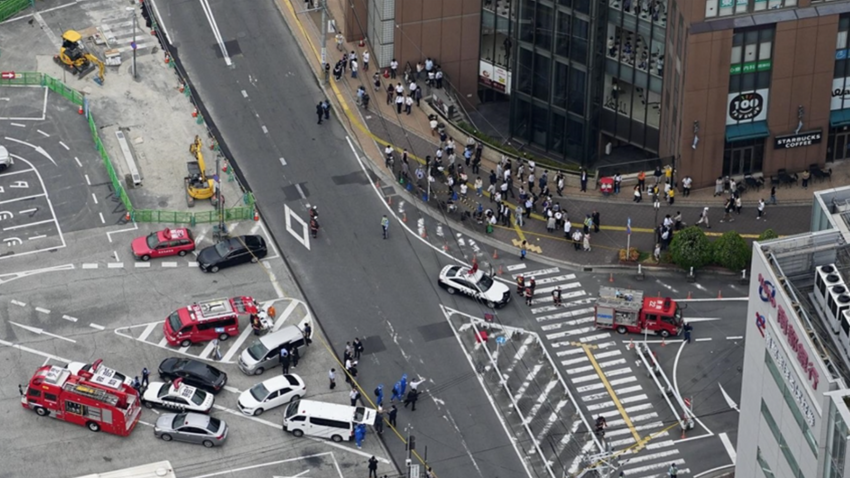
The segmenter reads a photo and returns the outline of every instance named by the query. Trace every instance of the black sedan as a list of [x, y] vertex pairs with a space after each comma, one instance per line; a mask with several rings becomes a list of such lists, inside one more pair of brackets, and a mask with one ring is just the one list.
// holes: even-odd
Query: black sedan
[[227, 381], [227, 374], [216, 368], [199, 361], [191, 359], [175, 358], [171, 357], [162, 361], [158, 370], [160, 377], [164, 380], [173, 380], [176, 378], [181, 378], [185, 384], [194, 386], [215, 394], [223, 388]]
[[266, 243], [263, 237], [256, 235], [244, 235], [225, 240], [201, 250], [197, 258], [200, 269], [205, 272], [217, 272], [221, 269], [249, 262], [257, 262], [267, 255], [268, 251]]

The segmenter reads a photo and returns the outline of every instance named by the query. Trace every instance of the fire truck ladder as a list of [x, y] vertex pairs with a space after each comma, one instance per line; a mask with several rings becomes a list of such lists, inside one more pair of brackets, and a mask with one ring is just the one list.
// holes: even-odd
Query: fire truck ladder
[[104, 390], [80, 384], [65, 384], [64, 389], [71, 392], [84, 396], [89, 397], [102, 402], [107, 403], [113, 406], [116, 406], [118, 402], [118, 396], [111, 394]]

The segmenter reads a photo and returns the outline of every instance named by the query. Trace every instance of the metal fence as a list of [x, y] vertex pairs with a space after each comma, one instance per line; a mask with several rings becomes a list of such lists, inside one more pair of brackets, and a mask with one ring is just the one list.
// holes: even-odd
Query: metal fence
[[33, 5], [33, 0], [4, 0], [0, 2], [0, 22], [7, 20], [21, 11]]
[[[22, 72], [16, 74], [14, 79], [0, 79], [0, 86], [28, 86], [37, 85], [45, 87], [62, 96], [82, 110], [86, 115], [93, 141], [108, 175], [115, 194], [130, 214], [133, 221], [138, 222], [188, 224], [211, 223], [219, 221], [219, 211], [190, 212], [179, 211], [149, 210], [135, 209], [124, 187], [120, 176], [116, 172], [100, 137], [96, 123], [88, 101], [82, 93], [69, 87], [59, 80], [45, 74], [37, 72]], [[254, 215], [255, 200], [253, 194], [245, 193], [242, 197], [244, 206], [235, 207], [221, 211], [224, 221], [252, 219]], [[0, 14], [4, 5], [11, 2], [0, 3]], [[17, 2], [23, 0], [11, 0]], [[27, 4], [30, 0], [24, 0]], [[232, 172], [228, 176], [232, 178]]]

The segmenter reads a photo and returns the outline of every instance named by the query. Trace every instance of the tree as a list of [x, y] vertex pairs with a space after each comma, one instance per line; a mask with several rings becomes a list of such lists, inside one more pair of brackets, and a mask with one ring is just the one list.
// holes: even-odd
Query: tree
[[671, 258], [674, 263], [687, 270], [691, 268], [697, 269], [709, 264], [712, 260], [712, 250], [711, 243], [700, 228], [696, 226], [692, 226], [674, 234], [670, 247]]
[[757, 240], [761, 242], [766, 240], [778, 238], [779, 237], [777, 233], [771, 229], [765, 229], [759, 236]]
[[713, 255], [713, 259], [715, 263], [733, 271], [739, 271], [745, 269], [750, 265], [751, 257], [751, 247], [736, 231], [728, 231], [712, 243]]

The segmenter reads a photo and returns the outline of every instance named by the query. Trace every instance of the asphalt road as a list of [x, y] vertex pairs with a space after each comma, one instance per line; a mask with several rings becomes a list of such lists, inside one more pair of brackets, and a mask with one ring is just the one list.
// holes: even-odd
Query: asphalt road
[[[199, 3], [175, 3], [158, 6], [168, 31], [200, 93], [256, 196], [262, 212], [318, 318], [337, 350], [356, 336], [365, 338], [366, 356], [361, 360], [360, 375], [363, 388], [370, 393], [379, 382], [389, 389], [402, 374], [427, 376], [440, 390], [421, 401], [415, 413], [401, 410], [398, 422], [402, 434], [410, 423], [419, 453], [425, 455], [441, 477], [514, 477], [523, 475], [523, 468], [496, 415], [484, 406], [488, 400], [467, 369], [457, 366], [465, 360], [448, 328], [438, 304], [451, 301], [436, 288], [435, 278], [444, 260], [435, 251], [396, 231], [388, 241], [380, 239], [380, 217], [387, 210], [371, 189], [346, 140], [344, 131], [333, 118], [329, 124], [316, 125], [315, 106], [322, 96], [303, 58], [272, 1], [237, 4], [214, 0], [210, 3], [224, 41], [236, 40], [241, 53], [232, 55], [234, 68], [229, 68], [215, 50], [212, 32]], [[319, 206], [322, 227], [317, 240], [311, 240], [309, 250], [295, 237], [304, 235], [300, 224], [293, 220], [294, 235], [287, 231], [284, 209], [287, 205], [298, 216], [306, 219], [307, 205]], [[396, 459], [403, 464], [404, 445], [391, 436], [385, 440]]]

